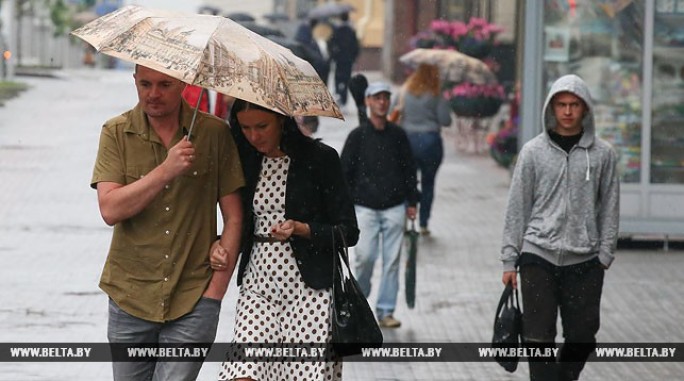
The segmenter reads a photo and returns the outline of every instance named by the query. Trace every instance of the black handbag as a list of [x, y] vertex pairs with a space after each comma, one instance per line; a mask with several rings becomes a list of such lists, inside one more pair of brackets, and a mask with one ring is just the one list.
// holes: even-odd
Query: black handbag
[[348, 356], [361, 353], [361, 349], [370, 347], [377, 348], [382, 346], [383, 336], [373, 312], [366, 298], [361, 290], [350, 269], [347, 247], [344, 237], [344, 233], [336, 225], [332, 230], [333, 237], [332, 241], [334, 253], [332, 296], [332, 347], [336, 356]]
[[[516, 348], [520, 346], [522, 333], [522, 314], [519, 306], [518, 293], [517, 289], [514, 290], [510, 283], [506, 285], [501, 297], [496, 312], [494, 323], [492, 345], [493, 348]], [[495, 359], [507, 372], [514, 372], [517, 368], [519, 360], [519, 356], [502, 356], [496, 355]]]

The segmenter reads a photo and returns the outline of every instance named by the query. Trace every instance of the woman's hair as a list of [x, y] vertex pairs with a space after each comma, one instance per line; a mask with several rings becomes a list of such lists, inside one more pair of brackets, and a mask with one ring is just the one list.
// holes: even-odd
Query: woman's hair
[[289, 156], [297, 155], [298, 151], [298, 146], [308, 140], [313, 140], [302, 133], [295, 119], [292, 117], [281, 114], [259, 105], [240, 99], [236, 99], [231, 109], [229, 124], [231, 127], [231, 131], [237, 145], [240, 150], [246, 149], [250, 149], [256, 153], [256, 151], [247, 140], [243, 133], [237, 118], [237, 114], [242, 111], [253, 109], [259, 110], [275, 114], [280, 118], [284, 120], [283, 127], [283, 131], [281, 136], [280, 149]]
[[437, 96], [439, 95], [441, 85], [439, 69], [436, 65], [420, 64], [416, 70], [406, 79], [405, 86], [408, 92], [417, 96], [427, 93]]

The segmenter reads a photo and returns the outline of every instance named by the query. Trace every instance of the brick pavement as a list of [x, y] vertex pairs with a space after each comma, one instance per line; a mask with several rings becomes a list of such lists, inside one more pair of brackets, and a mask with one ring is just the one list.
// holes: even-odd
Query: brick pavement
[[[0, 342], [106, 341], [106, 298], [96, 286], [112, 232], [99, 218], [94, 190], [88, 188], [101, 123], [107, 118], [129, 108], [136, 100], [130, 72], [75, 71], [62, 74], [60, 79], [26, 78], [32, 88], [0, 109], [0, 265]], [[408, 310], [401, 298], [396, 314], [403, 322], [401, 329], [385, 332], [387, 342], [487, 342], [490, 338], [494, 308], [501, 290], [498, 251], [509, 175], [486, 156], [462, 154], [454, 149], [454, 132], [446, 130], [446, 156], [438, 178], [431, 237], [420, 240], [416, 309]], [[680, 251], [640, 250], [621, 250], [613, 268], [607, 273], [603, 306], [603, 324], [598, 338], [605, 342], [684, 342], [681, 318], [684, 314], [683, 279], [679, 274], [684, 258]], [[512, 376], [493, 363], [346, 363], [344, 380], [525, 380], [528, 371], [525, 364]], [[0, 363], [0, 380], [110, 380], [110, 365], [103, 363]], [[684, 366], [678, 363], [589, 363], [582, 379], [595, 380], [672, 380], [682, 378]], [[352, 106], [346, 122], [324, 119], [317, 136], [339, 150], [347, 134], [356, 123]], [[223, 305], [218, 341], [229, 341], [232, 334], [236, 289], [233, 283]], [[218, 363], [206, 363], [198, 379], [213, 380], [218, 372]]]

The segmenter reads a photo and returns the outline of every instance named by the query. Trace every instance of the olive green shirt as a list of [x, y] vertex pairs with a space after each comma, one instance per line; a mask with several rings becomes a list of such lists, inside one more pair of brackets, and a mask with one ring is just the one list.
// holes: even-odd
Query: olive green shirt
[[[209, 260], [210, 247], [217, 237], [217, 201], [245, 184], [236, 147], [226, 122], [206, 114], [198, 114], [191, 138], [196, 151], [193, 167], [166, 185], [164, 190], [140, 213], [115, 225], [111, 244], [99, 285], [118, 306], [131, 315], [150, 321], [161, 322], [177, 319], [191, 311], [204, 292], [212, 276]], [[124, 185], [134, 182], [151, 171], [166, 159], [168, 151], [157, 134], [149, 125], [143, 109], [139, 106], [106, 122], [102, 130], [91, 186], [95, 189], [98, 182], [112, 182]], [[170, 146], [176, 145], [190, 127], [193, 109], [183, 100], [180, 121], [180, 128]]]

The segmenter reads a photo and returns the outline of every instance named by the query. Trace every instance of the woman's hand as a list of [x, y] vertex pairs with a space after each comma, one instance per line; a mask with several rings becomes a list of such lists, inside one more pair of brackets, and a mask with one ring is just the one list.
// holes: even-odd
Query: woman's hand
[[294, 235], [300, 236], [306, 238], [310, 238], [310, 229], [308, 224], [293, 220], [289, 219], [281, 223], [271, 226], [270, 231], [271, 236], [281, 241], [285, 241], [289, 239]]
[[219, 244], [219, 239], [212, 244], [210, 251], [210, 260], [211, 268], [216, 271], [223, 271], [227, 270], [228, 251]]

